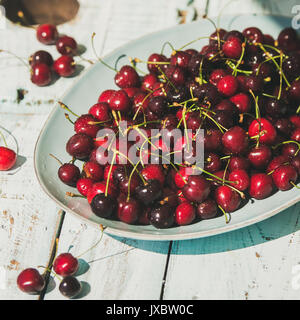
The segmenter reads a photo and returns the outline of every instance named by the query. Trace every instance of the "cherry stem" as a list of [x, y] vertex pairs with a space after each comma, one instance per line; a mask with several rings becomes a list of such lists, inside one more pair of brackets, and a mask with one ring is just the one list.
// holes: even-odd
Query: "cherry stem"
[[276, 149], [277, 148], [281, 145], [290, 143], [294, 143], [297, 144], [298, 148], [298, 150], [296, 151], [294, 156], [297, 156], [298, 152], [299, 154], [300, 148], [300, 143], [296, 141], [292, 140], [287, 140], [289, 141], [285, 141], [278, 144], [274, 146], [272, 146], [272, 149]]
[[300, 187], [296, 185], [293, 181], [289, 181], [291, 182], [289, 183], [298, 189], [300, 189]]
[[71, 192], [66, 192], [66, 196], [73, 197], [85, 198], [87, 197], [83, 197], [85, 196], [79, 194], [75, 194]]
[[134, 167], [131, 172], [128, 179], [128, 189], [127, 202], [129, 201], [130, 197], [130, 187], [131, 181], [133, 174], [137, 169], [137, 167], [140, 162], [140, 160], [139, 160]]
[[58, 161], [61, 166], [63, 165], [62, 161], [57, 158], [57, 157], [50, 153], [49, 156], [51, 156], [53, 158], [57, 161]]
[[162, 47], [161, 51], [161, 55], [162, 55], [166, 45], [169, 45], [173, 52], [175, 50], [173, 46], [170, 42], [165, 42]]
[[108, 188], [110, 181], [111, 174], [113, 165], [114, 165], [115, 160], [116, 156], [116, 152], [114, 152], [111, 164], [109, 170], [107, 179], [106, 184], [105, 193], [105, 197], [107, 197], [108, 192]]
[[41, 268], [45, 269], [45, 273], [47, 271], [55, 277], [61, 282], [62, 280], [55, 272], [48, 267], [47, 267], [40, 265], [38, 266], [37, 267], [37, 268]]
[[30, 70], [30, 66], [21, 58], [15, 54], [7, 50], [4, 50], [0, 49], [0, 53], [3, 52], [3, 53], [7, 53], [7, 54], [11, 55], [17, 59]]
[[74, 122], [70, 119], [69, 114], [66, 113], [64, 114], [66, 119], [72, 124], [74, 125]]
[[[228, 224], [229, 223], [231, 219], [231, 215], [226, 213], [226, 212], [219, 204], [218, 206], [219, 208], [222, 212], [225, 218], [226, 224]], [[227, 214], [229, 216], [229, 220], [227, 216]]]
[[3, 141], [6, 148], [8, 148], [8, 146], [5, 138], [3, 133], [2, 133], [0, 129], [0, 135]]
[[59, 101], [58, 102], [58, 103], [62, 109], [66, 110], [78, 118], [79, 118], [79, 115], [75, 114], [70, 108], [66, 106], [63, 102]]

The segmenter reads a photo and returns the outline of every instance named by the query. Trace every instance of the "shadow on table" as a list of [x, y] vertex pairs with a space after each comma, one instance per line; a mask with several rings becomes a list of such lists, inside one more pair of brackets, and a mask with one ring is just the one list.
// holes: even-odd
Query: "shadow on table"
[[[300, 230], [300, 203], [299, 203], [289, 208], [270, 218], [254, 225], [237, 230], [222, 234], [193, 240], [173, 241], [172, 246], [171, 253], [181, 255], [192, 255], [216, 253], [240, 249], [275, 240], [293, 233]], [[169, 249], [169, 241], [143, 241], [132, 239], [128, 239], [111, 236], [115, 239], [136, 248], [143, 250], [155, 252], [163, 254], [167, 254]]]

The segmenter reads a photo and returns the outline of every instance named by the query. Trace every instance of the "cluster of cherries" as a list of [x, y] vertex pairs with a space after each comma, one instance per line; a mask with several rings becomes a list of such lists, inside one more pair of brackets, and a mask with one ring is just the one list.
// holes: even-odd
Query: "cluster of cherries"
[[[116, 72], [114, 79], [119, 89], [106, 90], [101, 93], [96, 104], [90, 107], [87, 114], [77, 116], [74, 126], [75, 133], [66, 143], [66, 150], [73, 159], [68, 163], [61, 164], [57, 174], [62, 182], [77, 189], [80, 194], [87, 198], [93, 212], [99, 217], [119, 220], [131, 224], [152, 225], [158, 229], [184, 225], [223, 214], [228, 222], [231, 213], [241, 207], [250, 198], [265, 199], [278, 190], [288, 190], [296, 186], [300, 172], [300, 118], [298, 114], [300, 107], [300, 41], [292, 28], [283, 29], [276, 40], [255, 27], [249, 27], [243, 31], [218, 29], [208, 37], [210, 43], [203, 47], [200, 52], [194, 49], [185, 49], [189, 44], [173, 52], [169, 58], [161, 53], [152, 53], [146, 62], [136, 58]], [[192, 129], [192, 142], [196, 140], [200, 129], [204, 129], [205, 164], [201, 169], [187, 159], [182, 163], [165, 165], [161, 162], [144, 165], [145, 161], [135, 164], [120, 164], [120, 158], [129, 156], [120, 152], [119, 138], [130, 131], [143, 129], [148, 133], [143, 139], [164, 153], [174, 154], [188, 148], [185, 134], [180, 142], [173, 140], [170, 148], [158, 137], [150, 137], [150, 129], [167, 129], [172, 136], [172, 129]], [[96, 137], [100, 128], [112, 128], [116, 134], [115, 163], [100, 165], [98, 149], [107, 148], [107, 139]], [[137, 153], [142, 161], [149, 158], [151, 151], [138, 148]], [[146, 63], [149, 72], [141, 76], [137, 73], [139, 63]], [[127, 121], [128, 129], [125, 133], [120, 130], [119, 123], [122, 119]], [[76, 164], [75, 160], [84, 161], [82, 172]], [[75, 115], [68, 107], [61, 103], [64, 109]], [[193, 155], [194, 142], [191, 146]]]
[[74, 38], [64, 35], [59, 35], [56, 26], [51, 24], [42, 24], [37, 27], [36, 34], [38, 41], [46, 45], [56, 45], [57, 51], [62, 55], [54, 61], [52, 55], [48, 52], [44, 50], [40, 50], [31, 55], [29, 59], [29, 63], [31, 67], [31, 81], [38, 86], [47, 86], [53, 81], [54, 77], [60, 76], [61, 77], [69, 77], [73, 75], [76, 69], [76, 65], [73, 56], [77, 55], [78, 51], [78, 45]]
[[17, 155], [15, 151], [8, 147], [4, 136], [0, 130], [0, 139], [1, 137], [4, 143], [4, 146], [0, 146], [0, 171], [7, 171], [11, 169], [15, 164], [17, 159]]
[[[57, 278], [59, 276], [64, 277], [60, 281], [59, 290], [65, 297], [72, 298], [78, 296], [82, 288], [81, 284], [74, 275], [77, 271], [79, 266], [78, 259], [74, 257], [71, 253], [62, 253], [55, 258], [53, 265], [53, 270]], [[17, 280], [17, 284], [20, 290], [26, 293], [31, 294], [37, 294], [42, 292], [45, 287], [45, 278], [37, 269], [33, 268], [27, 268], [22, 271], [18, 276]]]

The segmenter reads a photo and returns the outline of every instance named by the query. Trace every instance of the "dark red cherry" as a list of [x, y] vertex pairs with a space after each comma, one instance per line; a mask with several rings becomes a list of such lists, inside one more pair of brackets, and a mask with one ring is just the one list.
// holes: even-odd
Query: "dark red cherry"
[[143, 204], [148, 205], [149, 205], [154, 201], [161, 197], [162, 193], [161, 187], [161, 183], [157, 180], [148, 180], [146, 185], [142, 185], [136, 188], [136, 196]]
[[76, 184], [76, 187], [80, 194], [86, 197], [89, 191], [92, 187], [94, 182], [92, 179], [88, 178], [79, 178]]
[[269, 164], [267, 168], [267, 173], [269, 173], [273, 171], [283, 164], [287, 164], [289, 163], [291, 159], [288, 156], [284, 155], [280, 155], [278, 156], [273, 158]]
[[192, 132], [196, 132], [199, 129], [201, 124], [202, 124], [203, 120], [199, 115], [198, 111], [193, 113], [191, 113], [191, 114], [186, 121], [186, 125], [187, 129], [190, 129], [194, 131]]
[[271, 35], [267, 34], [264, 34], [264, 38], [263, 43], [266, 44], [273, 46], [274, 46], [274, 39]]
[[281, 118], [285, 116], [288, 110], [288, 107], [286, 103], [280, 100], [273, 98], [269, 98], [266, 103], [265, 108], [266, 113], [272, 117], [277, 118]]
[[110, 113], [109, 104], [105, 102], [101, 102], [94, 104], [89, 110], [89, 114], [90, 114], [96, 119], [101, 122], [102, 121], [108, 121], [110, 118]]
[[129, 178], [129, 177], [122, 179], [121, 180], [119, 183], [120, 192], [121, 192], [127, 195], [128, 194], [128, 190], [130, 190], [130, 195], [135, 194], [137, 187], [141, 185], [141, 180], [137, 174], [133, 174], [131, 177], [130, 181]]
[[294, 51], [295, 49], [296, 51], [298, 38], [296, 30], [290, 27], [284, 29], [279, 33], [278, 40], [278, 46], [285, 50], [290, 51]]
[[126, 200], [122, 202], [119, 202], [118, 211], [117, 213], [119, 220], [128, 224], [132, 224], [136, 222], [138, 219], [140, 213], [141, 207], [138, 201], [132, 198], [131, 197], [128, 201]]
[[174, 208], [173, 208], [167, 204], [162, 205], [151, 210], [149, 217], [150, 223], [155, 227], [161, 229], [166, 228], [170, 228], [174, 223]]
[[264, 173], [257, 173], [253, 175], [252, 175], [250, 179], [250, 183], [249, 192], [250, 196], [254, 198], [259, 200], [264, 199], [270, 196], [273, 190], [273, 181], [271, 176]]
[[[211, 185], [214, 187], [218, 187], [219, 185], [223, 183], [224, 180], [227, 180], [227, 182], [229, 178], [229, 174], [228, 170], [219, 170], [221, 171], [214, 172], [214, 176], [216, 176], [216, 177], [212, 177]], [[219, 178], [216, 178], [217, 176]]]
[[145, 75], [142, 80], [141, 88], [145, 91], [148, 92], [149, 90], [153, 90], [153, 87], [155, 83], [159, 81], [157, 76], [154, 74], [150, 74], [152, 73]]
[[244, 28], [243, 34], [247, 40], [253, 43], [263, 43], [264, 39], [264, 36], [260, 29], [259, 29], [255, 27], [250, 27], [245, 29]]
[[83, 167], [83, 171], [86, 177], [91, 179], [96, 182], [102, 180], [103, 178], [103, 167], [99, 164], [96, 162], [91, 162], [89, 161], [85, 163]]
[[202, 66], [202, 74], [205, 75], [210, 69], [210, 63], [207, 58], [202, 55], [203, 54], [198, 53], [198, 54], [193, 55], [190, 59], [188, 67], [189, 72], [194, 76], [197, 77], [199, 77], [200, 71], [200, 66]]
[[150, 165], [146, 165], [141, 172], [142, 175], [146, 181], [153, 180], [158, 180], [161, 184], [161, 186], [163, 186], [165, 181], [165, 175], [163, 169], [161, 165], [153, 164], [148, 164]]
[[116, 203], [110, 195], [105, 196], [105, 194], [104, 193], [100, 193], [96, 195], [95, 196], [91, 202], [91, 208], [94, 213], [99, 217], [103, 218], [107, 218], [111, 216], [114, 212], [116, 207]]
[[76, 69], [76, 64], [74, 60], [71, 56], [66, 55], [62, 55], [61, 57], [54, 61], [53, 68], [54, 71], [59, 75], [63, 77], [69, 77], [73, 75]]
[[109, 104], [111, 99], [111, 98], [116, 91], [117, 90], [109, 89], [104, 91], [103, 91], [100, 95], [98, 99], [98, 102], [104, 102]]
[[210, 219], [216, 217], [218, 209], [216, 202], [212, 199], [208, 198], [210, 199], [208, 199], [201, 203], [197, 206], [197, 215], [202, 219]]
[[217, 154], [210, 152], [206, 154], [204, 161], [205, 161], [204, 166], [205, 170], [206, 170], [212, 173], [220, 170], [222, 166], [222, 163], [219, 156]]
[[295, 167], [298, 173], [299, 176], [300, 172], [300, 156], [299, 154], [290, 159], [290, 163]]
[[248, 139], [246, 133], [241, 127], [236, 126], [231, 128], [226, 132], [225, 132], [222, 138], [222, 142], [224, 147], [234, 154], [238, 154], [243, 152], [247, 149], [248, 145]]
[[216, 86], [217, 86], [218, 82], [224, 77], [229, 74], [228, 73], [225, 69], [214, 69], [210, 75], [209, 80], [210, 83]]
[[222, 207], [225, 211], [229, 213], [234, 211], [237, 210], [240, 204], [241, 200], [239, 194], [231, 188], [229, 186], [223, 185], [224, 186], [219, 186], [215, 191], [215, 199], [218, 205]]
[[58, 52], [63, 55], [70, 55], [72, 56], [77, 54], [77, 43], [74, 38], [67, 36], [60, 36], [56, 42], [56, 47]]
[[58, 176], [61, 181], [66, 184], [70, 186], [75, 187], [77, 182], [80, 177], [80, 172], [79, 168], [75, 165], [71, 163], [66, 163], [62, 165], [61, 165], [58, 171]]
[[204, 135], [204, 147], [205, 151], [215, 151], [219, 149], [220, 149], [221, 144], [222, 140], [222, 134], [220, 130], [218, 129], [212, 129], [207, 131], [206, 131]]
[[292, 82], [290, 87], [289, 88], [289, 97], [293, 100], [297, 102], [300, 102], [300, 79], [299, 79]]
[[299, 142], [300, 142], [300, 128], [296, 128], [292, 133], [291, 136], [291, 140], [293, 140]]
[[246, 113], [250, 111], [251, 109], [251, 101], [249, 95], [245, 93], [238, 93], [231, 97], [230, 100], [238, 109], [239, 111], [239, 113]]
[[298, 175], [296, 168], [292, 165], [286, 164], [287, 165], [282, 165], [277, 168], [272, 174], [272, 176], [275, 186], [280, 190], [285, 191], [290, 189], [294, 187], [295, 182], [297, 181]]
[[226, 96], [233, 96], [236, 92], [238, 88], [238, 83], [235, 77], [231, 75], [227, 75], [221, 78], [217, 85], [218, 91], [222, 94]]
[[156, 96], [158, 97], [152, 97], [149, 102], [148, 106], [149, 110], [150, 110], [156, 114], [161, 115], [166, 113], [168, 108], [168, 106], [167, 102], [165, 98], [161, 96]]
[[82, 133], [87, 135], [93, 138], [95, 138], [100, 128], [99, 127], [97, 123], [97, 119], [96, 119], [90, 114], [83, 114], [85, 115], [81, 115], [75, 122], [74, 125], [74, 129], [76, 133]]
[[76, 297], [80, 292], [82, 288], [82, 286], [80, 282], [75, 277], [71, 276], [66, 276], [61, 282], [59, 286], [59, 290], [65, 297], [72, 298]]
[[227, 32], [224, 37], [224, 41], [229, 40], [233, 38], [237, 38], [238, 39], [242, 42], [246, 39], [245, 38], [243, 34], [239, 31], [235, 30], [230, 30], [232, 31]]
[[253, 120], [249, 127], [249, 128], [248, 132], [250, 137], [254, 137], [260, 135], [259, 137], [259, 141], [263, 143], [269, 144], [273, 144], [275, 142], [277, 134], [275, 129], [271, 122], [264, 118], [260, 118], [262, 119]]
[[299, 149], [298, 145], [296, 143], [290, 142], [291, 143], [287, 143], [282, 146], [282, 151], [281, 149], [282, 154], [287, 156], [289, 157], [293, 157], [298, 154]]
[[63, 277], [75, 274], [78, 269], [79, 263], [78, 265], [78, 260], [70, 253], [62, 253], [55, 258], [53, 265], [53, 270], [54, 270], [56, 274], [63, 276]]
[[45, 64], [51, 67], [53, 63], [53, 59], [51, 54], [46, 51], [42, 50], [40, 50], [34, 53], [34, 54], [30, 56], [29, 61], [30, 65], [32, 66], [39, 63]]
[[116, 111], [127, 112], [131, 107], [131, 102], [128, 96], [124, 90], [118, 90], [113, 93], [110, 99], [110, 100], [109, 104], [111, 109]]
[[249, 186], [250, 182], [250, 180], [249, 176], [245, 170], [235, 170], [230, 172], [229, 177], [228, 176], [229, 181], [232, 181], [231, 185], [237, 189], [241, 191], [245, 191]]
[[192, 175], [194, 176], [189, 176], [185, 185], [182, 190], [183, 192], [184, 197], [189, 201], [193, 201], [201, 203], [203, 201], [207, 198], [210, 192], [210, 186], [207, 180], [203, 177], [199, 175]]
[[40, 274], [38, 270], [33, 268], [28, 268], [24, 270], [18, 275], [17, 282], [17, 284], [20, 290], [26, 293], [31, 294], [35, 294], [39, 293], [43, 290], [45, 286], [45, 282], [44, 277]]
[[300, 53], [294, 52], [290, 53], [289, 53], [288, 57], [283, 61], [282, 65], [283, 71], [286, 77], [290, 80], [294, 80], [300, 72]]
[[223, 43], [222, 50], [227, 58], [239, 59], [242, 53], [242, 44], [241, 40], [236, 37], [229, 37], [228, 40], [227, 40]]
[[191, 57], [190, 54], [184, 51], [176, 51], [171, 57], [170, 64], [176, 66], [178, 66], [182, 68], [187, 68]]
[[194, 93], [193, 91], [194, 96], [198, 98], [201, 104], [202, 103], [206, 103], [211, 105], [214, 106], [220, 102], [220, 95], [216, 87], [213, 85], [209, 83], [205, 83], [195, 88]]
[[[106, 185], [107, 185], [106, 181], [101, 181], [103, 182], [97, 182], [93, 184], [92, 188], [89, 189], [87, 195], [87, 199], [90, 204], [95, 196], [98, 194], [105, 194], [106, 190]], [[107, 194], [113, 199], [117, 197], [118, 196], [118, 192], [114, 185], [110, 182], [107, 189]]]
[[42, 24], [41, 26], [40, 24], [36, 30], [36, 34], [38, 41], [39, 41], [44, 44], [48, 45], [53, 44], [55, 43], [58, 36], [58, 32], [55, 25], [49, 24]]
[[274, 125], [275, 129], [276, 127], [277, 132], [284, 136], [290, 136], [293, 130], [294, 130], [294, 126], [293, 123], [286, 118], [279, 118], [281, 119], [277, 119]]
[[[162, 70], [166, 69], [163, 67], [168, 65], [166, 64], [160, 64], [167, 61], [167, 59], [164, 55], [160, 54], [158, 54], [154, 53], [149, 56], [148, 61], [149, 62], [147, 65], [149, 71], [156, 74], [161, 74], [159, 68]], [[161, 63], [159, 64], [155, 64], [155, 62], [159, 62]]]
[[266, 168], [271, 159], [272, 155], [271, 148], [266, 145], [261, 144], [258, 146], [251, 148], [248, 154], [248, 158], [254, 168], [259, 169], [261, 169]]
[[213, 33], [210, 36], [209, 40], [209, 44], [212, 46], [218, 46], [219, 44], [222, 45], [221, 39], [222, 40], [223, 40], [225, 35], [226, 35], [227, 31], [221, 28], [219, 29], [218, 29]]
[[119, 88], [139, 87], [140, 83], [140, 79], [139, 76], [136, 71], [132, 66], [126, 65], [125, 65], [117, 72], [114, 79], [117, 86], [121, 87]]
[[85, 134], [81, 133], [80, 133], [73, 135], [68, 141], [66, 147], [66, 151], [72, 156], [78, 159], [84, 159], [88, 158], [94, 147], [93, 139], [89, 136]]
[[186, 225], [191, 224], [194, 220], [196, 216], [196, 211], [194, 207], [191, 203], [187, 202], [185, 202], [178, 205], [175, 212], [175, 220], [178, 225]]
[[166, 68], [165, 73], [165, 74], [169, 81], [170, 81], [174, 84], [172, 85], [178, 86], [178, 85], [182, 86], [185, 84], [186, 80], [186, 75], [184, 69], [180, 67], [172, 65], [170, 65]]
[[298, 115], [291, 115], [289, 119], [296, 128], [299, 128], [300, 126], [300, 116]]
[[52, 80], [52, 73], [50, 68], [47, 64], [43, 63], [37, 63], [32, 66], [31, 73], [31, 81], [38, 86], [46, 86], [50, 84]]
[[229, 171], [242, 170], [248, 171], [248, 170], [250, 166], [250, 162], [247, 158], [239, 156], [232, 156], [230, 159], [228, 167]]
[[187, 87], [183, 86], [178, 86], [177, 85], [176, 90], [174, 88], [170, 88], [170, 89], [167, 93], [167, 100], [172, 103], [173, 102], [175, 102], [180, 103], [186, 100], [190, 97], [190, 93]]

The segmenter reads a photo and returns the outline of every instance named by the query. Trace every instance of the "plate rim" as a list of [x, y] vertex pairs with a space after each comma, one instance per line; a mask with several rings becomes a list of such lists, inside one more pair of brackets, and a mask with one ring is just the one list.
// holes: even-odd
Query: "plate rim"
[[[198, 239], [226, 233], [246, 227], [265, 220], [290, 207], [296, 204], [300, 201], [300, 193], [299, 196], [272, 210], [270, 210], [259, 216], [246, 221], [237, 223], [231, 226], [230, 223], [225, 225], [221, 228], [190, 233], [183, 233], [171, 235], [153, 234], [146, 234], [123, 230], [111, 227], [106, 227], [104, 232], [110, 235], [125, 238], [152, 241], [169, 241]], [[33, 159], [34, 169], [35, 175], [40, 186], [47, 196], [56, 203], [58, 207], [78, 218], [89, 225], [99, 228], [99, 223], [90, 220], [77, 213], [55, 198], [46, 187], [44, 184], [37, 168], [37, 154], [41, 138], [48, 123], [57, 110], [58, 104], [57, 102], [49, 114], [40, 131], [35, 143]], [[176, 28], [184, 27], [188, 25], [196, 24], [206, 19], [201, 17], [201, 20], [194, 21], [181, 25], [170, 26], [141, 36], [130, 41], [110, 51], [101, 58], [103, 60], [130, 45], [140, 41], [144, 38], [166, 31]], [[101, 62], [97, 61], [96, 63], [85, 68], [84, 72], [79, 77], [64, 93], [57, 101], [63, 101], [66, 96], [71, 92], [76, 84], [83, 79], [91, 69]], [[292, 16], [288, 15], [265, 13], [246, 13], [238, 16], [268, 16], [288, 18]], [[222, 15], [229, 17], [235, 17], [235, 15]], [[218, 16], [210, 17], [210, 19], [214, 19]]]

